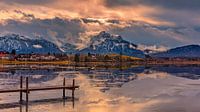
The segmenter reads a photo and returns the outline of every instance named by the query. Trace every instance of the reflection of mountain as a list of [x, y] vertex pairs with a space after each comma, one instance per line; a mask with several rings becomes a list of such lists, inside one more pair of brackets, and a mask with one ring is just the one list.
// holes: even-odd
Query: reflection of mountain
[[39, 83], [44, 82], [55, 79], [58, 75], [58, 73], [53, 70], [16, 70], [12, 72], [2, 72], [2, 73], [0, 72], [1, 75], [0, 76], [1, 79], [19, 79], [19, 76], [24, 76], [24, 77], [28, 76], [30, 80], [31, 83]]
[[81, 73], [88, 76], [93, 86], [98, 87], [99, 87], [101, 91], [105, 91], [109, 89], [111, 87], [120, 87], [127, 82], [129, 82], [129, 81], [137, 79], [137, 75], [135, 74], [144, 72], [144, 67], [135, 67], [137, 68], [132, 68], [121, 71], [119, 70], [99, 70], [85, 71], [81, 71]]
[[[100, 87], [102, 91], [103, 90], [107, 88], [107, 89], [111, 87], [121, 87], [124, 83], [128, 82], [137, 78], [136, 74], [138, 73], [142, 73], [144, 71], [144, 67], [137, 67], [128, 69], [122, 71], [114, 69], [94, 70], [89, 71], [85, 69], [79, 70], [82, 74], [88, 76], [91, 83], [96, 87]], [[50, 70], [44, 69], [40, 69], [42, 70], [10, 70], [13, 72], [8, 71], [0, 72], [0, 79], [7, 79], [11, 80], [9, 82], [15, 81], [15, 83], [10, 83], [10, 85], [15, 85], [19, 83], [19, 76], [24, 76], [24, 77], [28, 76], [30, 80], [30, 83], [34, 84], [38, 83], [47, 82], [56, 79], [60, 74], [62, 72], [68, 75], [64, 76], [68, 79], [75, 78], [73, 77], [77, 74], [71, 74], [76, 72], [75, 71], [73, 72], [72, 70], [66, 69], [64, 71], [61, 69], [48, 69]], [[70, 72], [70, 73], [68, 72], [69, 70]]]
[[198, 66], [161, 66], [157, 67], [153, 67], [150, 69], [158, 71], [166, 72], [173, 75], [180, 77], [183, 77], [191, 79], [200, 79], [200, 67]]
[[[157, 78], [162, 77], [163, 72], [165, 74], [169, 74], [174, 75], [178, 77], [182, 77], [192, 79], [200, 79], [200, 70], [198, 66], [181, 66], [183, 67], [175, 66], [161, 66], [157, 67], [137, 67], [126, 69], [121, 71], [116, 69], [102, 69], [94, 70], [80, 69], [78, 72], [82, 73], [79, 75], [84, 75], [88, 77], [88, 79], [94, 87], [98, 87], [100, 90], [104, 92], [109, 89], [115, 87], [120, 87], [124, 84], [130, 81], [137, 80], [145, 78], [153, 78], [151, 77]], [[56, 69], [52, 69], [48, 70], [47, 69], [35, 70], [16, 70], [0, 72], [0, 80], [4, 80], [6, 82], [2, 82], [1, 85], [15, 85], [19, 84], [19, 76], [29, 76], [31, 84], [41, 83], [46, 82], [57, 80], [57, 77], [64, 75], [67, 79], [70, 79], [75, 78], [77, 71], [73, 71], [72, 69], [58, 69], [54, 68]], [[158, 74], [162, 73], [161, 75]]]
[[[30, 80], [30, 82], [34, 83], [38, 83], [45, 82], [51, 80], [52, 80], [58, 76], [58, 72], [57, 74], [54, 70], [17, 70], [15, 74], [17, 75], [28, 76], [29, 76]], [[38, 76], [38, 77], [36, 76], [37, 74]]]

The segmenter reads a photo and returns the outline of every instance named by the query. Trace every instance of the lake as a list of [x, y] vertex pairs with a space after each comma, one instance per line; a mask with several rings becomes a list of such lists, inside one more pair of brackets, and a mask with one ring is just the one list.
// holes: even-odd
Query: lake
[[[98, 68], [77, 68], [65, 66], [46, 66], [16, 67], [4, 65], [0, 67], [0, 89], [7, 89], [18, 88], [20, 83], [19, 79], [20, 76], [29, 77], [31, 87], [38, 87], [45, 86], [62, 85], [64, 76], [66, 79], [66, 83], [71, 85], [73, 78], [77, 82], [75, 83], [81, 87], [75, 91], [75, 101], [67, 100], [59, 100], [62, 96], [62, 90], [57, 90], [34, 92], [30, 92], [30, 102], [28, 106], [24, 105], [20, 106], [16, 104], [19, 100], [19, 93], [0, 94], [0, 112], [199, 112], [200, 108], [200, 66], [134, 66], [126, 69]], [[67, 91], [67, 96], [71, 96], [71, 91]]]

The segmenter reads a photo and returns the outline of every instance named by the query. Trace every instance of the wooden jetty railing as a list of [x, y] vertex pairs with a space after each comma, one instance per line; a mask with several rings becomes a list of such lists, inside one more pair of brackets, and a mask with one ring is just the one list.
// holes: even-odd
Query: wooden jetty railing
[[67, 98], [65, 97], [66, 89], [68, 90], [72, 90], [72, 97], [74, 101], [74, 93], [76, 88], [79, 88], [79, 86], [76, 86], [75, 83], [75, 79], [73, 79], [73, 82], [71, 86], [66, 86], [66, 80], [64, 77], [63, 81], [63, 85], [61, 86], [56, 86], [40, 87], [29, 87], [29, 79], [30, 78], [26, 77], [26, 86], [27, 87], [23, 88], [23, 78], [21, 75], [20, 80], [20, 88], [18, 89], [14, 89], [0, 90], [0, 93], [7, 93], [20, 92], [20, 97], [19, 101], [22, 105], [23, 101], [23, 93], [27, 94], [26, 95], [26, 103], [28, 103], [29, 99], [29, 93], [33, 91], [38, 91], [53, 90], [63, 90], [63, 99]]

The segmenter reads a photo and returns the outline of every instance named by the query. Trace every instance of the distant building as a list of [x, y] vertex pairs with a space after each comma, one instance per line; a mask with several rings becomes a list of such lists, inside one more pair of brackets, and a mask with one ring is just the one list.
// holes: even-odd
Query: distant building
[[2, 51], [0, 51], [0, 59], [7, 60], [13, 60], [14, 58], [14, 56], [8, 52]]
[[60, 60], [58, 59], [53, 55], [41, 54], [40, 54], [21, 54], [17, 56], [17, 60], [22, 61], [47, 61]]

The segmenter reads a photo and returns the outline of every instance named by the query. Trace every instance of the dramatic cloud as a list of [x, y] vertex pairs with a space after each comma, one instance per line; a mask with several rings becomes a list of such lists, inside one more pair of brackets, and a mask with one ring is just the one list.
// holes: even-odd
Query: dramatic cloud
[[169, 48], [165, 46], [161, 46], [151, 45], [145, 45], [139, 44], [138, 47], [139, 50], [146, 51], [150, 51], [150, 53], [159, 52], [167, 51]]
[[84, 27], [81, 26], [81, 21], [79, 20], [73, 19], [71, 20], [56, 18], [52, 19], [43, 19], [45, 20], [37, 19], [32, 19], [31, 21], [25, 22], [17, 21], [13, 20], [9, 20], [5, 23], [0, 25], [0, 32], [3, 33], [17, 33], [21, 35], [24, 35], [29, 36], [33, 38], [38, 37], [42, 37], [47, 39], [57, 44], [58, 45], [60, 45], [64, 43], [73, 43], [77, 42], [79, 38], [79, 34], [84, 32], [85, 31]]
[[158, 14], [162, 12], [158, 12], [156, 8], [149, 7], [143, 6], [128, 7], [122, 8], [115, 8], [107, 7], [104, 0], [51, 0], [49, 1], [45, 0], [41, 0], [41, 3], [39, 0], [33, 1], [35, 0], [26, 0], [28, 1], [22, 0], [11, 0], [12, 1], [2, 0], [4, 1], [0, 2], [0, 6], [2, 10], [6, 16], [11, 18], [12, 17], [16, 18], [16, 16], [18, 17], [13, 10], [19, 10], [26, 13], [31, 14], [32, 14], [37, 18], [43, 19], [50, 18], [58, 17], [65, 18], [84, 18], [113, 19], [134, 20], [141, 21], [145, 21], [154, 24], [160, 24], [171, 25], [174, 23], [166, 21], [163, 21], [158, 18], [153, 18], [152, 19], [151, 14]]
[[64, 43], [72, 43], [76, 44], [80, 47], [84, 47], [90, 39], [91, 36], [96, 34], [103, 30], [116, 34], [122, 35], [125, 39], [137, 44], [156, 45], [162, 45], [171, 47], [189, 44], [196, 44], [200, 43], [199, 37], [200, 33], [199, 29], [200, 23], [200, 1], [198, 0], [0, 0], [0, 33], [9, 33], [11, 32], [29, 36], [34, 38], [40, 36], [45, 38], [61, 46]]
[[3, 2], [7, 4], [17, 4], [15, 3], [20, 4], [27, 4], [34, 5], [38, 5], [46, 3], [54, 2], [54, 0], [1, 0], [1, 2]]
[[134, 23], [130, 23], [129, 26], [121, 28], [120, 27], [116, 27], [109, 30], [109, 32], [120, 35], [128, 40], [133, 42], [134, 43], [139, 43], [147, 45], [162, 45], [170, 47], [173, 46], [177, 46], [191, 44], [198, 44], [200, 43], [200, 39], [199, 38], [200, 32], [195, 30], [194, 28], [180, 27], [169, 27], [159, 26], [161, 27], [151, 25], [149, 24], [139, 22], [132, 22]]
[[196, 9], [200, 9], [200, 1], [198, 0], [106, 0], [106, 5], [109, 6], [113, 7], [120, 6], [136, 6], [140, 5], [155, 6], [167, 8], [180, 9], [192, 9], [190, 10]]

